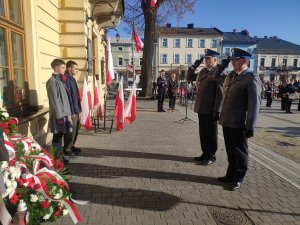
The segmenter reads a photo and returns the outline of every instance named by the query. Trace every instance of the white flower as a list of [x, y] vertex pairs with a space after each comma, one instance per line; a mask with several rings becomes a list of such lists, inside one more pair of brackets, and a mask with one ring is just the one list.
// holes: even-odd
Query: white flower
[[15, 172], [16, 172], [16, 168], [13, 166], [12, 165], [9, 169], [9, 171], [11, 174]]
[[68, 214], [68, 210], [64, 209], [63, 210], [63, 216], [67, 215]]
[[53, 186], [52, 189], [52, 191], [56, 191], [57, 187], [55, 186]]
[[44, 220], [48, 220], [50, 218], [50, 214], [46, 214], [43, 218]]
[[9, 114], [8, 113], [4, 111], [2, 114], [5, 118], [9, 118]]
[[38, 199], [37, 195], [33, 194], [31, 194], [30, 197], [30, 201], [33, 202], [37, 202], [38, 200]]
[[39, 156], [44, 156], [44, 153], [39, 153]]
[[61, 195], [63, 195], [63, 193], [62, 189], [59, 189], [60, 196]]
[[12, 182], [12, 187], [15, 189], [17, 186], [17, 182], [15, 181]]
[[51, 205], [49, 209], [51, 214], [54, 212], [52, 211], [54, 211], [52, 206]]
[[8, 176], [11, 174], [7, 171], [5, 171], [3, 175], [4, 182], [7, 178], [8, 180]]
[[56, 193], [58, 194], [55, 194], [54, 199], [60, 199], [61, 198], [61, 194], [60, 193]]
[[12, 181], [8, 179], [6, 179], [5, 182], [7, 188], [8, 188], [12, 186]]
[[8, 162], [7, 161], [3, 161], [1, 165], [1, 169], [3, 170], [7, 168], [8, 168]]
[[16, 190], [11, 187], [9, 187], [6, 189], [5, 196], [12, 194], [12, 193]]

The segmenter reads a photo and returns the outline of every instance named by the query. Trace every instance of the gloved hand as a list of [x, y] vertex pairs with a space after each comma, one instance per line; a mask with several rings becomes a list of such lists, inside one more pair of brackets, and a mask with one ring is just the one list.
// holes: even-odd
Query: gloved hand
[[203, 62], [204, 58], [205, 57], [201, 57], [199, 60], [195, 60], [195, 61], [192, 67], [196, 68]]
[[228, 59], [223, 59], [221, 63], [221, 66], [224, 68], [228, 67], [228, 66], [230, 62], [230, 57], [226, 58]]
[[213, 116], [212, 117], [214, 121], [218, 121], [219, 119], [219, 112], [213, 112]]
[[253, 137], [254, 133], [254, 131], [252, 130], [246, 130], [245, 133], [246, 138], [250, 138]]

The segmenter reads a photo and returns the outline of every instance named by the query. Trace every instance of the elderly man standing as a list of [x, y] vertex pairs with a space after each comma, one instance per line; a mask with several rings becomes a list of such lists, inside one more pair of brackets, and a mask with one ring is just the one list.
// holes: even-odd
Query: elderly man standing
[[163, 110], [163, 105], [167, 88], [168, 83], [167, 82], [165, 75], [165, 71], [163, 70], [160, 71], [160, 75], [157, 79], [158, 96], [158, 100], [157, 111], [160, 112], [165, 112], [164, 108]]
[[[213, 164], [216, 160], [216, 153], [218, 145], [218, 134], [217, 123], [221, 109], [223, 98], [222, 89], [222, 85], [216, 77], [220, 75], [219, 72], [223, 71], [223, 66], [217, 65], [217, 58], [220, 54], [210, 49], [205, 49], [205, 54], [204, 58], [205, 64], [205, 68], [202, 69], [198, 75], [196, 81], [197, 92], [194, 110], [197, 114], [198, 112], [200, 141], [201, 147], [203, 153], [200, 157], [195, 157], [194, 160], [199, 161], [203, 165], [208, 165]], [[226, 68], [228, 66], [229, 60], [224, 63]]]
[[228, 158], [228, 166], [226, 176], [217, 178], [219, 182], [228, 182], [230, 190], [234, 191], [239, 189], [247, 171], [248, 165], [248, 143], [247, 139], [253, 137], [255, 127], [259, 111], [261, 94], [261, 88], [258, 76], [249, 71], [248, 64], [249, 64], [249, 60], [252, 56], [251, 54], [243, 50], [236, 48], [232, 48], [232, 64], [234, 69], [227, 77], [224, 84], [224, 100], [219, 122], [223, 127], [223, 132], [226, 150]]

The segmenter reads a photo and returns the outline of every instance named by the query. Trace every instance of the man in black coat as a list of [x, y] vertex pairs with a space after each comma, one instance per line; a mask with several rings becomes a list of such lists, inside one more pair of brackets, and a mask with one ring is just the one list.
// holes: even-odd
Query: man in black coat
[[163, 70], [160, 71], [160, 75], [157, 79], [157, 80], [158, 98], [158, 104], [157, 111], [160, 112], [165, 112], [165, 110], [163, 108], [163, 104], [165, 97], [166, 92], [168, 84], [165, 75], [165, 71]]
[[[202, 155], [193, 159], [203, 165], [208, 165], [213, 164], [216, 160], [216, 153], [218, 145], [218, 134], [217, 123], [221, 109], [223, 98], [222, 89], [222, 85], [217, 78], [220, 75], [219, 72], [221, 66], [217, 64], [217, 58], [220, 54], [210, 49], [205, 49], [205, 54], [204, 59], [205, 63], [205, 67], [201, 70], [196, 79], [196, 84], [197, 92], [194, 109], [195, 112], [198, 113], [200, 142], [202, 151]], [[227, 64], [223, 69], [228, 66], [229, 60], [224, 63]]]
[[226, 150], [228, 158], [228, 166], [226, 176], [217, 178], [219, 182], [228, 182], [230, 185], [230, 190], [234, 191], [239, 189], [247, 171], [248, 165], [248, 138], [253, 136], [260, 106], [261, 88], [259, 77], [248, 70], [249, 59], [253, 56], [251, 54], [241, 49], [233, 48], [232, 51], [232, 64], [234, 69], [227, 77], [224, 83], [224, 99], [219, 122], [223, 127], [223, 132]]

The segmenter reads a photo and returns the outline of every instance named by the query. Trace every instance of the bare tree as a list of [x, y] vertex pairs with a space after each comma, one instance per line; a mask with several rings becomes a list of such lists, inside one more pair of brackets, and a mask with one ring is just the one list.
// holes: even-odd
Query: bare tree
[[133, 19], [135, 20], [136, 28], [140, 34], [142, 30], [144, 34], [144, 39], [143, 58], [141, 72], [141, 84], [143, 91], [143, 95], [146, 97], [151, 97], [152, 91], [152, 85], [153, 75], [152, 64], [154, 45], [154, 41], [156, 41], [156, 27], [161, 25], [167, 21], [168, 17], [172, 16], [176, 16], [178, 22], [180, 21], [186, 13], [193, 13], [194, 5], [196, 0], [158, 0], [154, 8], [151, 7], [151, 0], [127, 0], [125, 7], [126, 8], [125, 13], [124, 21], [131, 25]]

